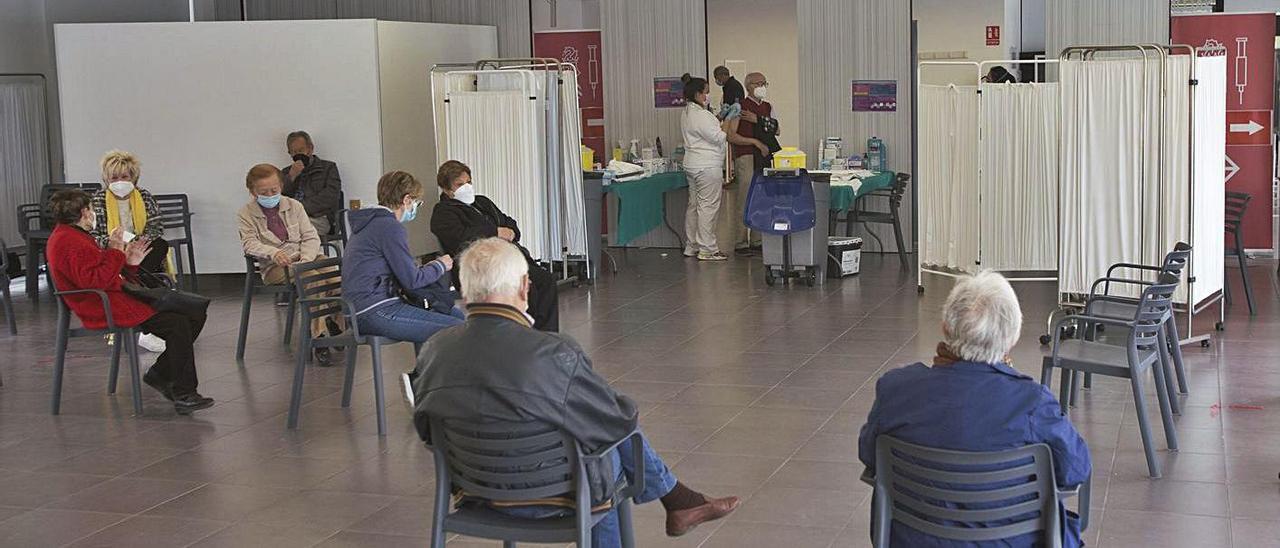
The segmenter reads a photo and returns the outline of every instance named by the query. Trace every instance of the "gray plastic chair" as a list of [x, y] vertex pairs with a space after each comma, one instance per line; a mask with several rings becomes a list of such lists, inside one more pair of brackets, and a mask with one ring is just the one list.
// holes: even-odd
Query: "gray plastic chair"
[[[55, 289], [54, 294], [59, 306], [55, 348], [55, 358], [52, 389], [51, 413], [57, 416], [60, 412], [60, 399], [65, 366], [65, 357], [69, 339], [110, 334], [114, 337], [108, 383], [108, 394], [116, 393], [121, 347], [128, 354], [132, 391], [132, 399], [135, 415], [140, 417], [143, 413], [141, 390], [141, 372], [137, 342], [138, 332], [137, 328], [116, 326], [113, 319], [109, 298], [104, 290], [90, 289], [59, 291]], [[70, 319], [73, 314], [64, 301], [65, 297], [73, 294], [94, 294], [102, 301], [108, 326], [104, 329], [70, 328]]]
[[181, 230], [183, 234], [179, 237], [166, 237], [166, 240], [175, 252], [175, 261], [176, 273], [180, 281], [185, 275], [183, 261], [183, 248], [185, 247], [186, 263], [190, 270], [190, 291], [198, 292], [196, 263], [194, 255], [193, 234], [191, 219], [194, 214], [190, 211], [189, 200], [187, 194], [155, 194], [153, 196], [161, 212], [163, 226], [166, 231], [173, 230]]
[[[622, 442], [630, 438], [634, 462], [643, 461], [643, 444], [638, 431], [591, 454], [584, 454], [580, 446], [572, 437], [550, 425], [534, 422], [525, 423], [448, 421], [430, 417], [431, 439], [426, 445], [434, 454], [436, 482], [431, 548], [444, 548], [446, 533], [503, 541], [504, 548], [514, 548], [517, 542], [546, 543], [575, 543], [582, 548], [591, 548], [591, 527], [607, 516], [607, 511], [591, 513], [591, 494], [586, 469], [587, 462], [601, 462]], [[512, 517], [479, 504], [466, 505], [450, 512], [454, 489], [483, 501], [512, 502], [571, 496], [575, 503], [573, 515], [559, 518], [531, 519]], [[636, 466], [634, 474], [612, 499], [618, 515], [622, 547], [633, 548], [635, 543], [630, 500], [644, 490], [644, 466]], [[559, 463], [551, 466], [534, 467], [549, 462]]]
[[[1110, 266], [1105, 277], [1094, 281], [1085, 305], [1084, 315], [1101, 316], [1127, 320], [1133, 318], [1138, 306], [1138, 298], [1110, 294], [1112, 284], [1150, 287], [1154, 282], [1149, 280], [1115, 277], [1115, 271], [1120, 269], [1154, 273], [1155, 279], [1164, 274], [1170, 274], [1180, 279], [1189, 258], [1192, 247], [1184, 242], [1178, 242], [1173, 249], [1166, 255], [1162, 264], [1157, 266], [1123, 263], [1117, 263]], [[1172, 313], [1165, 326], [1168, 351], [1172, 358], [1173, 372], [1166, 371], [1166, 382], [1170, 384], [1170, 395], [1174, 390], [1171, 384], [1175, 375], [1178, 385], [1177, 392], [1183, 394], [1189, 393], [1176, 319]], [[1096, 324], [1083, 331], [1087, 339], [1096, 340], [1096, 332], [1102, 328]], [[1069, 404], [1075, 406], [1077, 398], [1077, 389], [1073, 385]], [[1084, 388], [1091, 387], [1092, 375], [1086, 373], [1084, 377]], [[1178, 404], [1176, 400], [1171, 400], [1173, 412], [1178, 413]]]
[[283, 343], [288, 346], [291, 341], [297, 304], [293, 286], [289, 284], [269, 285], [262, 282], [261, 268], [268, 261], [245, 255], [246, 272], [245, 276], [242, 303], [241, 317], [237, 342], [236, 357], [237, 362], [243, 362], [248, 331], [250, 314], [254, 295], [260, 294], [287, 295], [289, 300]]
[[[1074, 315], [1063, 318], [1055, 325], [1052, 355], [1043, 358], [1041, 383], [1049, 387], [1053, 368], [1061, 368], [1060, 401], [1064, 413], [1068, 412], [1069, 393], [1075, 383], [1078, 373], [1090, 373], [1130, 379], [1140, 431], [1151, 477], [1161, 478], [1160, 464], [1156, 459], [1146, 409], [1142, 378], [1148, 368], [1152, 371], [1167, 443], [1170, 450], [1177, 450], [1178, 444], [1171, 411], [1171, 384], [1167, 382], [1165, 372], [1168, 365], [1165, 323], [1172, 320], [1172, 295], [1178, 284], [1178, 279], [1170, 274], [1162, 274], [1158, 280], [1143, 291], [1133, 317], [1128, 320], [1100, 316]], [[1063, 328], [1069, 323], [1075, 323], [1079, 333], [1085, 324], [1115, 326], [1130, 329], [1125, 346], [1115, 346], [1094, 341], [1062, 338]]]
[[[341, 407], [349, 407], [352, 393], [358, 346], [365, 345], [370, 347], [379, 435], [386, 435], [385, 395], [381, 353], [381, 347], [404, 342], [384, 337], [361, 334], [358, 319], [348, 302], [339, 297], [327, 296], [322, 294], [340, 292], [342, 258], [336, 257], [292, 265], [291, 274], [294, 281], [295, 298], [300, 306], [301, 316], [300, 342], [296, 356], [296, 363], [287, 426], [291, 429], [296, 429], [299, 419], [305, 370], [315, 348], [346, 347], [346, 367]], [[313, 338], [309, 327], [313, 319], [341, 316], [347, 319], [347, 330], [343, 335]], [[415, 356], [421, 349], [421, 344], [414, 342]]]
[[[1246, 255], [1244, 251], [1244, 217], [1252, 197], [1248, 193], [1228, 191], [1225, 194], [1225, 231], [1232, 235], [1233, 247], [1226, 249], [1225, 257], [1230, 258], [1237, 258], [1249, 310], [1251, 316], [1256, 314], [1253, 294], [1248, 275]], [[1224, 273], [1224, 295], [1229, 305], [1231, 301], [1230, 284], [1226, 282], [1226, 277]]]
[[[968, 542], [996, 541], [1039, 532], [1043, 546], [1061, 547], [1064, 524], [1060, 522], [1059, 501], [1079, 494], [1079, 512], [1082, 531], [1088, 526], [1090, 480], [1072, 490], [1059, 489], [1056, 484], [1052, 453], [1048, 445], [1041, 443], [1013, 449], [987, 452], [952, 451], [915, 445], [882, 434], [877, 439], [874, 477], [863, 476], [863, 481], [874, 485], [872, 524], [873, 545], [879, 548], [888, 548], [894, 522], [940, 539]], [[967, 527], [956, 524], [1006, 522], [1002, 525], [989, 527]]]
[[8, 248], [4, 240], [0, 238], [0, 303], [2, 303], [9, 331], [11, 335], [17, 335], [16, 319], [13, 307], [10, 289], [11, 280], [8, 274], [10, 266]]

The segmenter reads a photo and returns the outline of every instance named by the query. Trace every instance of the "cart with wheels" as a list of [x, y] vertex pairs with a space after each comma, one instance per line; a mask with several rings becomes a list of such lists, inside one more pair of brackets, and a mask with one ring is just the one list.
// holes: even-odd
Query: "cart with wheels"
[[811, 287], [821, 283], [825, 276], [828, 223], [816, 221], [820, 210], [825, 221], [830, 192], [829, 182], [814, 182], [804, 169], [766, 169], [753, 178], [744, 214], [744, 222], [746, 226], [761, 233], [765, 281], [767, 285], [774, 286], [780, 279], [785, 283], [794, 278]]

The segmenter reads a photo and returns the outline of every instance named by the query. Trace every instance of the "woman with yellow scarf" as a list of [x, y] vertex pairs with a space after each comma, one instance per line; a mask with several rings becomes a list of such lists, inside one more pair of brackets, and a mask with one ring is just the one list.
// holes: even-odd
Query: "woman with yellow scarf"
[[151, 273], [164, 275], [169, 246], [163, 238], [164, 230], [159, 207], [150, 192], [137, 186], [140, 175], [140, 163], [132, 153], [118, 150], [106, 152], [101, 161], [102, 181], [106, 187], [92, 195], [92, 208], [98, 220], [91, 234], [98, 242], [100, 246], [105, 247], [110, 233], [118, 227], [135, 236], [151, 240], [151, 250], [138, 267]]

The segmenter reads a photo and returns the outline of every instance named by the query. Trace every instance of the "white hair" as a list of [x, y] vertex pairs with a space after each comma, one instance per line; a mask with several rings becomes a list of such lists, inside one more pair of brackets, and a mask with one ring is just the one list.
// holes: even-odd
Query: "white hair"
[[460, 280], [464, 299], [469, 303], [483, 302], [494, 297], [514, 297], [518, 295], [524, 278], [528, 273], [528, 265], [523, 255], [515, 245], [496, 237], [491, 237], [478, 240], [472, 243], [463, 251], [458, 259]]
[[1022, 316], [1017, 297], [1008, 281], [998, 273], [987, 270], [970, 277], [961, 278], [948, 297], [943, 308], [944, 335], [946, 345], [963, 360], [986, 363], [997, 363], [1002, 361], [1019, 338], [1022, 320]]

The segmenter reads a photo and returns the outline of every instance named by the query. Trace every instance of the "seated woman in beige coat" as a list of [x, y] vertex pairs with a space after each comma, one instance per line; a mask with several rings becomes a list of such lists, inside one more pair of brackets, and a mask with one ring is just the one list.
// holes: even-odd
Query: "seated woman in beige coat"
[[[313, 261], [320, 257], [320, 238], [301, 202], [283, 195], [279, 170], [269, 164], [259, 164], [250, 169], [246, 177], [246, 186], [253, 199], [238, 211], [238, 230], [245, 255], [257, 258], [263, 265], [261, 272], [264, 283], [271, 285], [292, 283], [289, 276], [289, 268], [292, 264]], [[318, 319], [310, 326], [312, 337], [340, 334], [342, 330], [341, 322], [336, 322], [331, 319]], [[326, 366], [342, 362], [341, 356], [336, 355], [336, 350], [322, 348], [316, 350], [317, 363]]]

